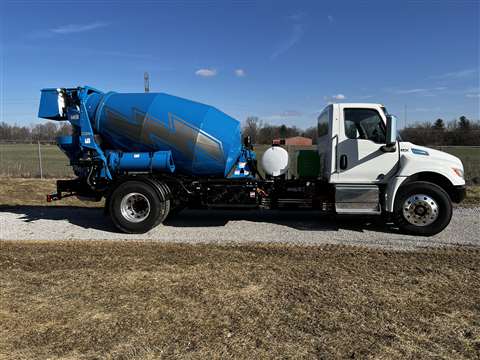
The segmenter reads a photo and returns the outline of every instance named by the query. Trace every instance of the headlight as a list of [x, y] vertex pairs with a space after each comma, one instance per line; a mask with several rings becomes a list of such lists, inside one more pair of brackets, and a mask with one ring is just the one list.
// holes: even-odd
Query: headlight
[[464, 171], [462, 169], [458, 168], [452, 168], [452, 169], [455, 173], [458, 176], [462, 178], [464, 178]]

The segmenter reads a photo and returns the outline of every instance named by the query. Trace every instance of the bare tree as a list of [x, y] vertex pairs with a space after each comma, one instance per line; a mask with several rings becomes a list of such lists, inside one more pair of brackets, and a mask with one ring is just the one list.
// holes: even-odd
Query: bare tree
[[317, 128], [318, 127], [314, 126], [306, 129], [302, 134], [302, 136], [313, 139], [312, 140], [312, 143], [315, 144], [317, 143]]
[[253, 116], [249, 116], [246, 120], [243, 129], [243, 137], [250, 136], [252, 144], [256, 144], [258, 140], [258, 134], [261, 127], [262, 129], [262, 121], [257, 117]]

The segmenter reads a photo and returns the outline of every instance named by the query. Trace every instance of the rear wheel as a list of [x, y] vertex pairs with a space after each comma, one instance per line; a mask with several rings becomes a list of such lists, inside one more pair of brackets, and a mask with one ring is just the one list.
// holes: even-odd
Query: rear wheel
[[434, 235], [442, 231], [450, 222], [452, 215], [452, 205], [448, 194], [440, 187], [432, 183], [426, 182], [412, 182], [400, 188], [396, 197], [394, 214], [396, 222], [400, 229], [407, 233], [416, 235], [429, 236]]
[[162, 200], [153, 186], [146, 182], [138, 181], [126, 181], [118, 186], [111, 195], [109, 203], [109, 210], [111, 218], [115, 226], [120, 230], [126, 233], [144, 233], [156, 226], [168, 215], [169, 207], [169, 200]]

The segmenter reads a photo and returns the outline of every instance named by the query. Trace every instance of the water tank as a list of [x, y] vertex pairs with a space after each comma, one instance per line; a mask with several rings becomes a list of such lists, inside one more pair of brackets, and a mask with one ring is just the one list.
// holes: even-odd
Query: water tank
[[279, 146], [273, 146], [266, 150], [262, 157], [262, 168], [264, 169], [265, 173], [271, 176], [279, 176], [284, 174], [288, 171], [289, 161], [289, 155], [287, 151], [283, 148]]

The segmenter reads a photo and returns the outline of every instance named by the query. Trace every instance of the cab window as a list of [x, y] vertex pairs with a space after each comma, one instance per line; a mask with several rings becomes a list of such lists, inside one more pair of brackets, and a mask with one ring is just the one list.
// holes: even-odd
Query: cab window
[[363, 139], [370, 140], [376, 143], [385, 143], [386, 138], [385, 131], [385, 125], [378, 111], [371, 109], [352, 109], [344, 109], [344, 117], [345, 135], [351, 139]]
[[318, 119], [317, 134], [318, 137], [321, 137], [327, 135], [329, 130], [328, 125], [329, 127], [329, 108], [327, 108], [319, 115]]

